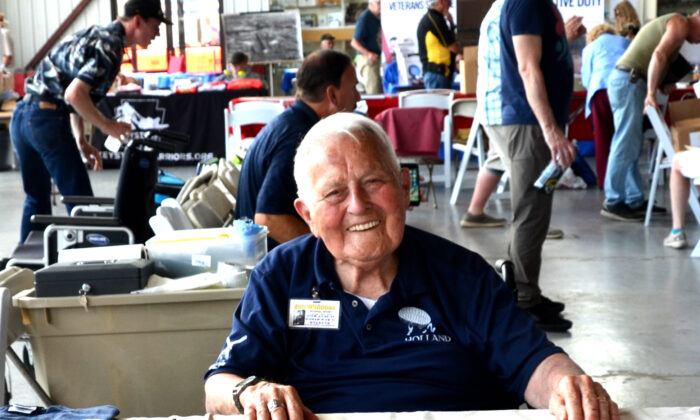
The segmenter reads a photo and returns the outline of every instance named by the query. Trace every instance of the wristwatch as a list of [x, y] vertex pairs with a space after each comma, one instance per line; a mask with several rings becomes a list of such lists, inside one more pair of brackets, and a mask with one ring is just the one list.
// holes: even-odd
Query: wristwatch
[[240, 396], [246, 388], [257, 383], [263, 379], [253, 375], [246, 378], [238, 384], [234, 386], [232, 393], [232, 398], [234, 403], [240, 414], [244, 414], [244, 408], [241, 403], [239, 398]]

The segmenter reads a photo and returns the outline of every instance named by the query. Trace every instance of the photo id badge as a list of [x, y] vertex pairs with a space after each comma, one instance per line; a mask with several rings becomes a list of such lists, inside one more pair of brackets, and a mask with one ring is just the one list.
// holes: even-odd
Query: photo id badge
[[340, 311], [340, 301], [336, 300], [291, 299], [290, 300], [288, 319], [288, 327], [300, 329], [339, 329]]

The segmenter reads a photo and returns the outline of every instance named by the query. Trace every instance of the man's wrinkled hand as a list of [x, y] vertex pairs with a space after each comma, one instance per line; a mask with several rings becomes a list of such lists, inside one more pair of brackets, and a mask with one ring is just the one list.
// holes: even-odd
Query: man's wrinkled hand
[[296, 390], [291, 386], [262, 381], [246, 389], [240, 396], [240, 400], [244, 408], [244, 414], [247, 419], [258, 419], [265, 420], [270, 419], [309, 420], [317, 420], [317, 416], [311, 412], [311, 410], [303, 404]]
[[559, 382], [549, 401], [549, 411], [558, 420], [619, 420], [619, 412], [617, 404], [613, 401], [600, 383], [593, 381], [589, 375], [579, 375], [575, 376], [569, 375], [562, 378]]

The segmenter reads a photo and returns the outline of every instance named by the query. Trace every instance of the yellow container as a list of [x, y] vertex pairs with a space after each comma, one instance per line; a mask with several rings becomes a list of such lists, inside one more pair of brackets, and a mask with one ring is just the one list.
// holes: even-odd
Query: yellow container
[[217, 289], [155, 294], [89, 296], [86, 309], [78, 297], [35, 298], [32, 288], [13, 296], [13, 304], [21, 309], [23, 321], [31, 338], [37, 380], [55, 403], [75, 408], [111, 404], [120, 409], [120, 417], [146, 416], [195, 415], [205, 413], [202, 377], [208, 367], [214, 362], [230, 331], [232, 317], [245, 289]]

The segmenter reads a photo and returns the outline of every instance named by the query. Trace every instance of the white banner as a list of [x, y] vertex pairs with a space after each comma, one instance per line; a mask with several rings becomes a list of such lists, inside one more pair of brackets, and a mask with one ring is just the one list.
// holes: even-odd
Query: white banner
[[[382, 0], [381, 5], [381, 22], [383, 35], [387, 43], [392, 50], [399, 44], [401, 51], [397, 51], [397, 60], [399, 64], [400, 84], [406, 84], [410, 78], [408, 67], [421, 67], [418, 58], [417, 27], [421, 19], [426, 13], [430, 5], [430, 0]], [[449, 10], [456, 24], [456, 0]]]
[[554, 4], [556, 4], [565, 22], [569, 17], [578, 16], [583, 17], [583, 25], [588, 29], [604, 22], [605, 16], [605, 0], [553, 0]]

